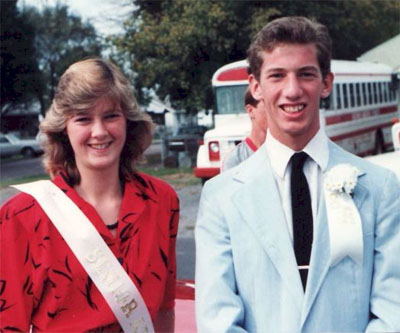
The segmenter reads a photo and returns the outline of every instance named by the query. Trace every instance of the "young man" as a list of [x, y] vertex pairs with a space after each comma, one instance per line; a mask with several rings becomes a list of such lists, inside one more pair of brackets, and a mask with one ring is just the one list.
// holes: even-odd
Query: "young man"
[[196, 313], [199, 332], [277, 332], [400, 331], [400, 261], [397, 257], [400, 252], [400, 185], [392, 172], [375, 166], [343, 150], [328, 139], [319, 123], [319, 102], [321, 97], [328, 97], [332, 88], [333, 76], [330, 71], [331, 43], [326, 27], [302, 17], [286, 17], [271, 22], [258, 33], [249, 48], [248, 57], [251, 71], [250, 88], [254, 97], [264, 102], [268, 121], [267, 139], [255, 154], [235, 168], [224, 173], [207, 182], [203, 190], [196, 228]]
[[263, 102], [254, 99], [248, 87], [245, 94], [245, 108], [251, 120], [251, 131], [249, 136], [235, 147], [232, 151], [227, 154], [224, 159], [221, 166], [221, 172], [225, 171], [239, 164], [250, 156], [264, 143], [266, 135], [267, 125], [267, 118]]

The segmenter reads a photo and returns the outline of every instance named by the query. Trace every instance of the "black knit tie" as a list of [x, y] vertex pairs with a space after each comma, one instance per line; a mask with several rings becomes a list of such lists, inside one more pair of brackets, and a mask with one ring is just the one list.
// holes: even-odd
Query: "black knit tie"
[[293, 230], [294, 250], [304, 290], [306, 289], [307, 276], [308, 272], [308, 266], [310, 261], [311, 249], [313, 237], [313, 222], [311, 201], [310, 192], [306, 178], [303, 171], [303, 167], [308, 155], [303, 152], [293, 154], [291, 161], [292, 165], [291, 180], [291, 196], [293, 225]]

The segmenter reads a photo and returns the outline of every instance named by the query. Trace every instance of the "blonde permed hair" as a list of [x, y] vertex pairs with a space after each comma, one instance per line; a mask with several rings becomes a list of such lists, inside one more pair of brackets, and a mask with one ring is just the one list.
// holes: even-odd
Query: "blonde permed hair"
[[146, 148], [151, 144], [153, 124], [149, 115], [141, 111], [133, 94], [133, 90], [128, 80], [114, 64], [98, 58], [90, 58], [71, 65], [60, 78], [52, 104], [40, 126], [40, 130], [45, 135], [43, 144], [45, 152], [43, 162], [46, 170], [52, 178], [61, 171], [65, 171], [72, 185], [80, 184], [80, 174], [75, 162], [75, 158], [73, 150], [66, 133], [66, 120], [78, 112], [92, 109], [97, 101], [105, 97], [109, 98], [124, 114], [127, 119], [126, 140], [120, 156], [120, 178], [129, 180], [135, 172], [135, 164], [142, 156]]

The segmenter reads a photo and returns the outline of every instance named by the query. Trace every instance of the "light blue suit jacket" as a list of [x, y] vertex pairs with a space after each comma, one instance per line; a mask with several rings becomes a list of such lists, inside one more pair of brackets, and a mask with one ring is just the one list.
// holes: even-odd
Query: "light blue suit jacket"
[[196, 315], [199, 332], [309, 332], [400, 331], [400, 184], [392, 173], [346, 152], [330, 141], [328, 170], [339, 163], [349, 163], [362, 171], [354, 191], [354, 201], [361, 215], [364, 247], [363, 264], [359, 265], [347, 256], [332, 268], [330, 264], [329, 234], [324, 197], [320, 199], [317, 219], [314, 224], [314, 236], [306, 294], [303, 290], [277, 186], [274, 179], [265, 145], [243, 163], [207, 182], [203, 190], [195, 233], [196, 241]]

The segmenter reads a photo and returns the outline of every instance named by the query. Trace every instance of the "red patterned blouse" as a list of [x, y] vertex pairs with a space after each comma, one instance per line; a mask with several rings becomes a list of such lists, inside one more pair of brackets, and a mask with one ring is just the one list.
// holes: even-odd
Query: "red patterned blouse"
[[[107, 331], [121, 331], [114, 315], [102, 296], [57, 230], [38, 204], [29, 194], [21, 193], [8, 200], [1, 208], [0, 215], [0, 331], [28, 331], [31, 324], [34, 331], [56, 332]], [[100, 217], [92, 206], [81, 198], [61, 174], [53, 180], [83, 212], [91, 221], [140, 291], [154, 321], [160, 309], [170, 309], [174, 307], [176, 272], [176, 257], [175, 248], [179, 214], [179, 203], [175, 191], [163, 181], [138, 172], [132, 181], [126, 182], [118, 222], [117, 234], [114, 238]]]

